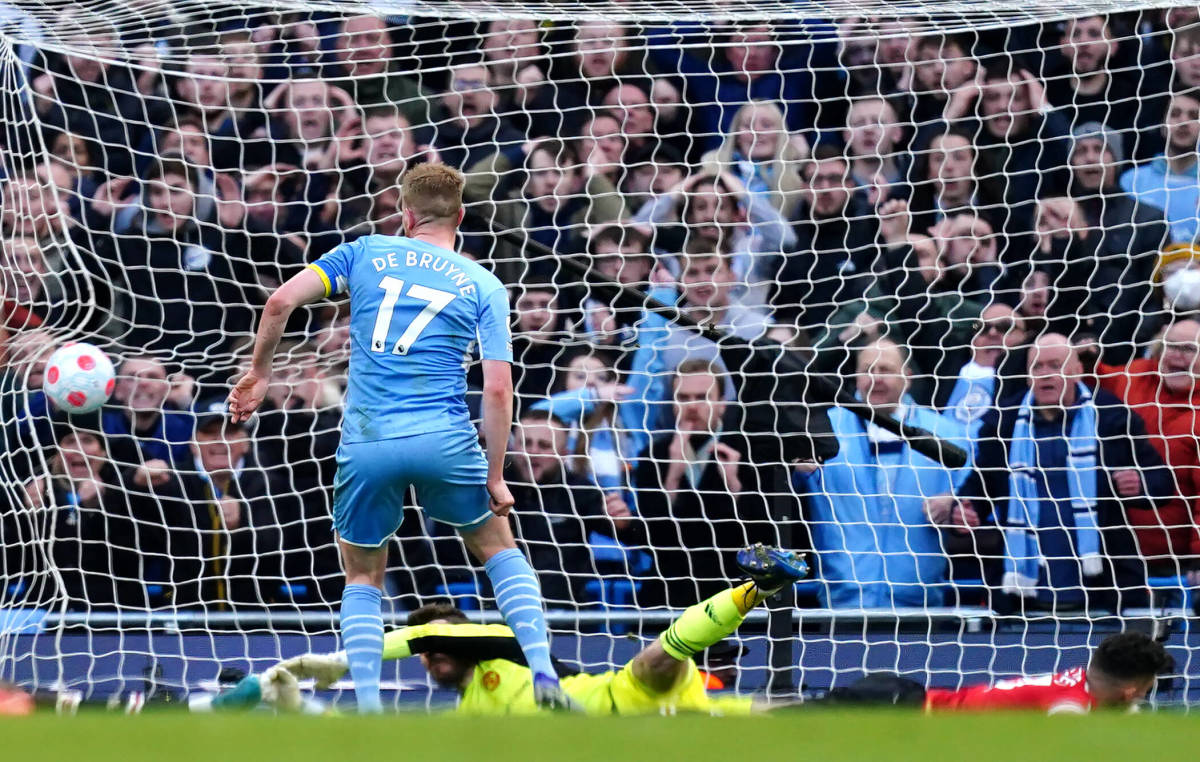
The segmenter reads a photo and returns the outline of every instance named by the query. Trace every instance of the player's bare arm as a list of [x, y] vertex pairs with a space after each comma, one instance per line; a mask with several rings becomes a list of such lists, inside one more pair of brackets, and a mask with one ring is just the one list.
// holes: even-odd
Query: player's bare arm
[[251, 368], [235, 383], [228, 399], [230, 414], [234, 422], [247, 421], [264, 399], [270, 381], [273, 358], [285, 327], [291, 315], [298, 307], [318, 301], [326, 296], [326, 287], [320, 275], [311, 269], [305, 269], [287, 281], [268, 298], [260, 322], [253, 351]]
[[488, 470], [487, 477], [487, 487], [490, 497], [490, 508], [496, 515], [507, 516], [514, 503], [514, 499], [503, 477], [503, 467], [510, 435], [513, 410], [513, 387], [510, 362], [484, 359], [482, 363], [484, 379], [483, 408], [483, 432], [486, 445]]

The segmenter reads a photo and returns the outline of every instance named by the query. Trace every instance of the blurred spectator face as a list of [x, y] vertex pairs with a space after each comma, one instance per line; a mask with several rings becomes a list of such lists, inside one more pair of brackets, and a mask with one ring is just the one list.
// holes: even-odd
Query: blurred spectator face
[[162, 173], [161, 177], [149, 181], [147, 195], [148, 208], [160, 224], [168, 229], [176, 229], [187, 223], [194, 211], [194, 194], [187, 177], [180, 172], [169, 170]]
[[974, 265], [997, 262], [996, 241], [992, 227], [986, 220], [973, 214], [957, 214], [942, 220], [933, 230], [939, 247], [944, 271], [954, 280], [960, 281], [965, 279]]
[[1192, 88], [1200, 86], [1200, 34], [1192, 33], [1176, 36], [1171, 47], [1171, 57], [1176, 77], [1187, 87]]
[[337, 57], [339, 61], [353, 76], [374, 76], [386, 71], [390, 54], [391, 38], [386, 22], [381, 18], [369, 15], [363, 15], [346, 19], [338, 39]]
[[722, 383], [715, 374], [707, 372], [677, 374], [674, 381], [674, 406], [678, 431], [688, 433], [715, 433], [720, 427], [726, 406], [723, 396]]
[[933, 180], [935, 189], [939, 195], [956, 200], [968, 200], [973, 192], [973, 167], [975, 158], [974, 149], [965, 137], [951, 134], [935, 136], [931, 143], [928, 157], [929, 165], [929, 177]]
[[569, 156], [556, 157], [551, 155], [549, 151], [540, 148], [534, 150], [527, 160], [527, 173], [526, 196], [535, 201], [544, 209], [551, 211], [561, 202], [576, 194], [579, 190], [578, 177], [579, 173], [576, 167], [561, 167], [558, 160], [569, 161]]
[[648, 252], [636, 251], [637, 247], [630, 245], [621, 246], [609, 241], [600, 241], [593, 247], [596, 257], [594, 266], [598, 272], [606, 277], [617, 281], [625, 285], [636, 285], [648, 282], [654, 263], [653, 255]]
[[902, 130], [893, 107], [882, 99], [871, 98], [857, 101], [851, 106], [847, 118], [847, 128], [842, 135], [851, 155], [857, 157], [885, 157], [891, 155], [895, 146], [902, 136]]
[[645, 194], [662, 195], [670, 192], [681, 184], [686, 179], [686, 174], [682, 166], [671, 164], [661, 164], [650, 161], [636, 163], [628, 173], [628, 181], [625, 186], [627, 192], [635, 194]]
[[655, 115], [648, 96], [638, 86], [625, 84], [614, 88], [605, 97], [604, 104], [614, 116], [620, 120], [624, 133], [629, 136], [643, 136], [653, 134], [655, 125]]
[[1196, 23], [1200, 21], [1200, 9], [1196, 6], [1182, 6], [1173, 8], [1167, 10], [1165, 16], [1166, 28], [1173, 30], [1178, 30]]
[[917, 45], [914, 58], [914, 77], [921, 91], [941, 93], [953, 91], [969, 81], [975, 75], [975, 61], [954, 41], [934, 36], [923, 38]]
[[850, 199], [851, 183], [849, 177], [849, 167], [846, 161], [840, 158], [828, 158], [808, 162], [803, 172], [807, 183], [811, 209], [813, 217], [824, 219], [842, 216]]
[[580, 355], [575, 357], [569, 362], [565, 382], [565, 390], [574, 391], [582, 388], [615, 383], [617, 379], [615, 372], [600, 359], [591, 355]]
[[100, 81], [111, 60], [119, 53], [120, 47], [114, 35], [107, 33], [91, 33], [74, 41], [73, 50], [85, 49], [93, 54], [88, 56], [66, 55], [67, 69], [78, 79], [85, 82], [96, 82]]
[[537, 484], [551, 483], [560, 476], [564, 458], [567, 454], [567, 429], [561, 425], [557, 425], [540, 417], [532, 417], [520, 419], [516, 441], [517, 449], [514, 463], [526, 481]]
[[165, 368], [158, 360], [148, 358], [130, 358], [121, 365], [112, 396], [118, 401], [135, 412], [156, 412], [161, 410], [170, 392], [170, 384], [167, 379]]
[[732, 194], [719, 192], [717, 185], [714, 181], [707, 180], [694, 184], [687, 198], [684, 222], [688, 226], [690, 235], [708, 244], [715, 250], [719, 250], [721, 243], [744, 218]]
[[322, 357], [332, 356], [335, 362], [339, 362], [348, 353], [351, 333], [349, 315], [344, 315], [335, 319], [321, 332], [316, 341], [316, 349]]
[[978, 322], [978, 328], [972, 340], [972, 355], [975, 362], [983, 367], [998, 368], [1007, 350], [1020, 346], [1025, 340], [1024, 332], [1020, 327], [1016, 312], [1007, 305], [995, 303], [985, 308]]
[[267, 398], [279, 409], [314, 409], [321, 395], [322, 385], [317, 357], [311, 354], [299, 357], [291, 355], [289, 362], [281, 363], [274, 372], [267, 393]]
[[332, 134], [332, 115], [328, 87], [323, 81], [312, 79], [295, 80], [288, 85], [289, 90], [285, 107], [282, 114], [283, 121], [292, 136], [306, 142], [317, 142], [325, 140]]
[[367, 164], [377, 171], [385, 174], [398, 176], [403, 173], [409, 159], [416, 151], [407, 120], [399, 113], [388, 115], [377, 115], [369, 117], [364, 124], [367, 151], [366, 158]]
[[908, 375], [904, 365], [903, 354], [897, 345], [890, 340], [880, 339], [864, 347], [858, 354], [856, 362], [856, 387], [863, 400], [874, 407], [889, 411], [895, 408], [901, 401], [908, 388]]
[[229, 107], [229, 72], [228, 67], [221, 58], [211, 55], [193, 55], [187, 63], [185, 73], [179, 80], [177, 86], [180, 96], [203, 112], [221, 112]]
[[618, 49], [625, 45], [626, 29], [622, 26], [601, 21], [582, 22], [577, 26], [576, 37], [576, 50], [582, 76], [586, 79], [606, 79], [611, 77], [622, 67], [627, 55], [625, 51]]
[[1077, 395], [1076, 385], [1082, 373], [1082, 368], [1075, 351], [1064, 335], [1051, 333], [1045, 334], [1035, 341], [1029, 352], [1028, 374], [1035, 404], [1042, 407], [1055, 407], [1068, 406], [1074, 403]]
[[589, 157], [589, 160], [605, 168], [617, 168], [621, 166], [625, 145], [625, 141], [618, 118], [609, 114], [598, 114], [585, 125], [583, 132], [583, 145], [584, 155]]
[[92, 479], [98, 479], [104, 468], [107, 454], [103, 443], [99, 437], [91, 433], [80, 431], [66, 434], [60, 441], [57, 468], [52, 470], [65, 476], [71, 481], [76, 482]]
[[243, 183], [243, 197], [247, 216], [269, 230], [277, 230], [284, 214], [286, 201], [281, 190], [283, 179], [274, 171], [268, 169], [249, 175]]
[[65, 204], [55, 184], [36, 175], [11, 178], [3, 187], [2, 198], [3, 205], [0, 209], [0, 225], [6, 233], [30, 235], [40, 239], [45, 238], [60, 225], [66, 212]]
[[852, 70], [873, 65], [877, 59], [877, 40], [871, 35], [869, 27], [865, 26], [861, 17], [852, 17], [840, 21], [838, 27], [839, 49], [839, 60], [844, 67]]
[[1032, 110], [1026, 87], [1015, 74], [1003, 79], [988, 79], [982, 89], [980, 99], [980, 110], [984, 126], [991, 135], [998, 138], [1005, 138], [1023, 131], [1028, 123], [1029, 114]]
[[370, 217], [373, 224], [373, 232], [386, 235], [404, 235], [403, 224], [403, 215], [400, 210], [401, 199], [400, 186], [394, 183], [388, 183], [384, 187], [376, 189], [371, 198], [371, 210]]
[[1071, 65], [1074, 73], [1080, 75], [1092, 74], [1104, 68], [1111, 55], [1115, 54], [1118, 45], [1111, 37], [1105, 17], [1101, 16], [1092, 16], [1067, 21], [1061, 41], [1062, 48], [1061, 53]]
[[1064, 197], [1049, 197], [1038, 200], [1035, 227], [1040, 239], [1045, 238], [1065, 238], [1071, 236], [1078, 226], [1088, 227], [1083, 212], [1079, 205], [1074, 200]]
[[79, 168], [54, 159], [52, 163], [39, 165], [37, 172], [39, 178], [52, 188], [61, 200], [64, 192], [75, 192], [77, 175]]
[[557, 322], [555, 293], [547, 289], [527, 289], [518, 298], [515, 307], [517, 314], [517, 333], [535, 338], [548, 336], [553, 333]]
[[27, 388], [33, 390], [40, 390], [43, 384], [45, 367], [49, 357], [57, 347], [58, 341], [51, 332], [41, 329], [22, 330], [10, 338], [7, 348], [9, 365], [18, 378], [26, 378]]
[[1168, 144], [1168, 152], [1177, 155], [1195, 152], [1200, 138], [1200, 101], [1188, 95], [1175, 95], [1171, 100], [1167, 111], [1164, 128]]
[[1200, 321], [1189, 319], [1176, 322], [1167, 329], [1163, 341], [1163, 349], [1159, 359], [1159, 369], [1165, 387], [1174, 394], [1191, 394], [1195, 389], [1200, 376]]
[[496, 96], [491, 88], [488, 69], [482, 66], [469, 65], [457, 67], [453, 71], [449, 90], [443, 98], [443, 106], [451, 117], [466, 122], [469, 128], [479, 124], [493, 113]]
[[87, 141], [80, 136], [64, 132], [59, 132], [55, 136], [50, 148], [53, 156], [57, 159], [61, 159], [64, 166], [69, 168], [76, 173], [80, 170], [86, 171], [94, 166]]
[[728, 257], [717, 254], [705, 255], [686, 255], [686, 263], [680, 277], [683, 298], [686, 304], [692, 307], [715, 309], [721, 309], [730, 305], [730, 292], [735, 282], [735, 276], [728, 262]]
[[491, 62], [507, 62], [534, 59], [540, 56], [538, 24], [534, 21], [526, 19], [513, 19], [509, 20], [494, 20], [489, 23], [483, 45], [485, 57]]
[[787, 139], [783, 116], [777, 107], [763, 103], [752, 103], [740, 109], [734, 121], [733, 127], [735, 148], [739, 156], [756, 161], [769, 161], [780, 155], [784, 143]]
[[228, 66], [228, 77], [240, 88], [253, 88], [262, 77], [262, 69], [257, 45], [249, 40], [241, 40], [224, 44], [223, 49]]
[[207, 136], [201, 128], [194, 124], [184, 124], [179, 126], [177, 130], [170, 130], [164, 133], [160, 146], [160, 153], [179, 153], [192, 165], [205, 167], [210, 166], [210, 154]]
[[20, 304], [28, 304], [34, 301], [43, 284], [43, 279], [48, 269], [44, 255], [38, 241], [31, 237], [23, 236], [4, 240], [4, 261], [5, 266], [0, 274], [3, 290], [2, 295], [4, 299], [14, 301]]
[[234, 473], [250, 449], [250, 442], [247, 432], [240, 426], [222, 422], [218, 422], [196, 430], [192, 445], [193, 453], [207, 474], [218, 478], [230, 476]]
[[1023, 282], [1021, 298], [1017, 310], [1023, 317], [1043, 317], [1049, 304], [1050, 296], [1050, 279], [1047, 273], [1040, 271], [1034, 271], [1027, 276]]
[[1073, 180], [1082, 188], [1089, 191], [1098, 191], [1116, 184], [1116, 173], [1115, 158], [1103, 139], [1096, 136], [1075, 141], [1070, 160]]
[[734, 74], [743, 79], [752, 79], [764, 73], [776, 70], [779, 53], [779, 48], [775, 40], [772, 28], [766, 25], [745, 27], [732, 35], [731, 44], [725, 50], [725, 56]]
[[909, 50], [912, 40], [912, 34], [903, 21], [894, 19], [879, 22], [875, 25], [881, 37], [878, 41], [876, 55], [879, 64], [895, 68], [905, 66], [909, 57]]

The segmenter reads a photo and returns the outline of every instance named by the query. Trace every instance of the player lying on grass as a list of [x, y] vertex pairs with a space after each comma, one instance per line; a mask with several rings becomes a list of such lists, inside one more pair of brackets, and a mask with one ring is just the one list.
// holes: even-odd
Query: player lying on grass
[[[805, 577], [808, 567], [799, 555], [758, 545], [743, 549], [737, 556], [738, 565], [752, 580], [731, 588], [685, 610], [656, 641], [646, 647], [620, 670], [563, 677], [562, 687], [590, 715], [622, 715], [685, 712], [748, 714], [754, 707], [750, 697], [711, 697], [692, 657], [734, 633], [751, 610], [779, 590]], [[419, 655], [433, 681], [460, 694], [459, 712], [474, 715], [528, 714], [536, 712], [531, 673], [511, 632], [506, 626], [471, 624], [463, 613], [452, 606], [433, 604], [411, 613], [408, 626], [385, 634], [384, 660]], [[326, 688], [344, 676], [349, 668], [345, 652], [325, 655], [306, 655], [289, 659], [259, 675], [246, 678], [234, 689], [211, 699], [212, 709], [250, 708], [262, 701], [291, 711], [303, 707], [296, 679], [314, 678], [318, 688]]]
[[1131, 708], [1144, 699], [1161, 675], [1173, 669], [1173, 660], [1161, 644], [1143, 633], [1127, 632], [1108, 637], [1094, 650], [1086, 667], [1077, 667], [1063, 672], [1002, 680], [992, 685], [971, 686], [956, 690], [925, 688], [920, 684], [891, 673], [871, 674], [844, 688], [834, 688], [824, 700], [828, 703], [863, 705], [921, 705], [928, 711], [1019, 709], [1044, 711], [1050, 714], [1078, 714], [1101, 708]]

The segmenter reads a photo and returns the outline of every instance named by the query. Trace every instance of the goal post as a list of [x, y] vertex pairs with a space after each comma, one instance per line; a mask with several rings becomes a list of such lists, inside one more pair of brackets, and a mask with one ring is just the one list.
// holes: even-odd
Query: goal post
[[[224, 666], [251, 670], [306, 650], [334, 649], [342, 577], [330, 519], [340, 430], [349, 364], [349, 304], [322, 301], [290, 320], [265, 409], [245, 428], [211, 415], [242, 367], [268, 293], [327, 250], [367, 234], [404, 235], [397, 182], [408, 167], [438, 161], [465, 173], [467, 210], [460, 247], [510, 288], [517, 411], [506, 476], [518, 499], [513, 526], [540, 577], [559, 657], [591, 670], [618, 668], [680, 611], [738, 579], [732, 553], [759, 540], [807, 552], [814, 575], [747, 620], [731, 648], [713, 650], [709, 667], [739, 691], [820, 691], [882, 669], [945, 687], [1077, 665], [1104, 634], [1135, 627], [1166, 638], [1179, 672], [1154, 702], [1191, 705], [1200, 697], [1195, 614], [1200, 595], [1200, 435], [1189, 400], [1200, 381], [1200, 180], [1200, 11], [1148, 2], [707, 2], [268, 2], [30, 2], [0, 7], [0, 357], [0, 678], [42, 688], [69, 686], [99, 697], [147, 684], [170, 692], [211, 686]], [[390, 549], [384, 618], [395, 625], [424, 601], [449, 599], [479, 621], [497, 621], [490, 588], [453, 532], [428, 520], [415, 494]], [[71, 339], [100, 345], [120, 368], [114, 397], [97, 415], [65, 417], [40, 392], [46, 356]], [[399, 701], [443, 699], [412, 664], [385, 675]], [[467, 357], [468, 407], [479, 418], [479, 367]]]

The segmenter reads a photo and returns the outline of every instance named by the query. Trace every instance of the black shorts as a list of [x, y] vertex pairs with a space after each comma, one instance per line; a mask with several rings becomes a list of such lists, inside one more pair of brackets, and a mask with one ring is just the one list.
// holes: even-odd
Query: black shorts
[[871, 673], [847, 686], [833, 688], [817, 702], [824, 703], [869, 706], [909, 706], [920, 707], [924, 705], [926, 691], [924, 685], [892, 673]]

